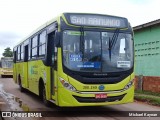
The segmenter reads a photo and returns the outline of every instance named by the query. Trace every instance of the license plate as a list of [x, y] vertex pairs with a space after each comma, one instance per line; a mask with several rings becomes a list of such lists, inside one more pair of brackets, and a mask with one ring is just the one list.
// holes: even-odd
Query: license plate
[[103, 98], [107, 98], [107, 94], [96, 94], [95, 97], [97, 99]]

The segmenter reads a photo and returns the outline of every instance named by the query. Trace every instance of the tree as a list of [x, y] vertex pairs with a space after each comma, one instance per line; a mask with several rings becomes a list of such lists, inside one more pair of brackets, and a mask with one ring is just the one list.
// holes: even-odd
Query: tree
[[11, 47], [8, 47], [5, 49], [4, 50], [3, 56], [6, 57], [13, 57], [13, 53], [10, 48]]

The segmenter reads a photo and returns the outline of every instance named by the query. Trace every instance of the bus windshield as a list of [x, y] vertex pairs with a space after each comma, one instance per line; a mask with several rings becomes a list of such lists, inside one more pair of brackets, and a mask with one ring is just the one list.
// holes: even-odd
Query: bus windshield
[[11, 60], [7, 60], [3, 59], [2, 61], [1, 59], [2, 68], [13, 68], [13, 61]]
[[[113, 40], [114, 33], [112, 32], [104, 32], [84, 31], [82, 34], [80, 31], [66, 30], [64, 31], [63, 32], [63, 62], [64, 66], [71, 70], [75, 71], [86, 72], [118, 72], [128, 70], [133, 67], [133, 44], [132, 35], [127, 33], [121, 33], [117, 34], [117, 36], [116, 40]], [[110, 46], [111, 42], [113, 44], [111, 49], [110, 50]]]

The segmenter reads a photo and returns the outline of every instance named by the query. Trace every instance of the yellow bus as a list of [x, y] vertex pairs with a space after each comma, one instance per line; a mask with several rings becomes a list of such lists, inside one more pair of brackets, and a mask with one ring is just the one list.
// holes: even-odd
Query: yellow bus
[[21, 92], [26, 89], [40, 96], [42, 99], [45, 105], [48, 105], [51, 101], [58, 106], [98, 106], [133, 102], [134, 90], [133, 80], [134, 78], [134, 63], [133, 32], [129, 22], [126, 18], [108, 15], [97, 14], [73, 13], [64, 13], [43, 25], [33, 32], [14, 47], [14, 75], [13, 73], [14, 80], [20, 87]]
[[1, 77], [9, 76], [13, 76], [13, 57], [3, 57], [1, 58], [0, 67], [0, 73]]

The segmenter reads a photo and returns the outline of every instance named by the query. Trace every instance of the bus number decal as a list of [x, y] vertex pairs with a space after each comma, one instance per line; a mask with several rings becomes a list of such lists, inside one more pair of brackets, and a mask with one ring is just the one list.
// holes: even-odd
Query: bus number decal
[[97, 89], [97, 86], [83, 86], [83, 89]]

